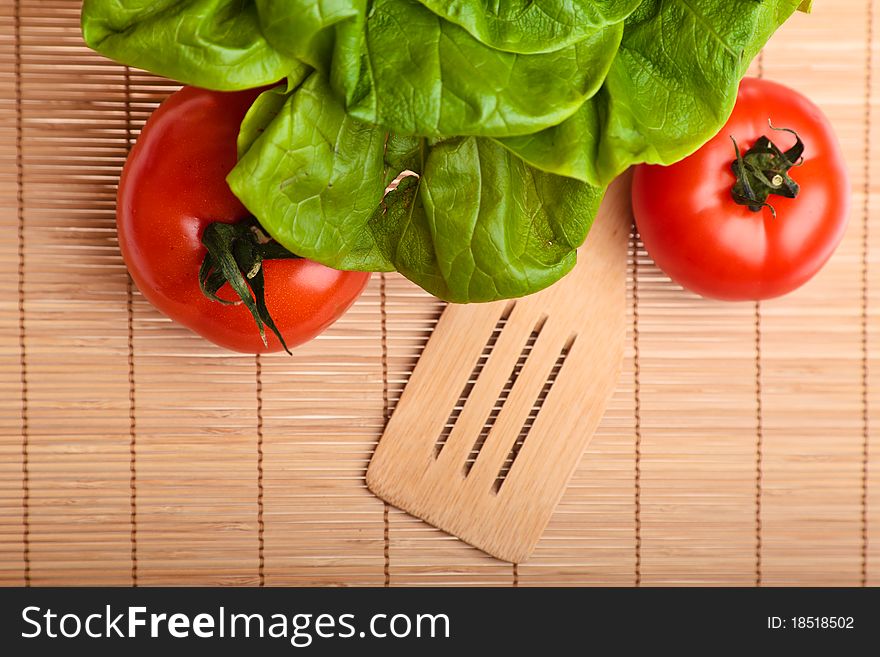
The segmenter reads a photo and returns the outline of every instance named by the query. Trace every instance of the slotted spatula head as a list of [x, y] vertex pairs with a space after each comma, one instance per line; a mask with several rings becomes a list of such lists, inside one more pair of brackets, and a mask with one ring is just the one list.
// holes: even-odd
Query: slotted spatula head
[[443, 313], [388, 424], [367, 471], [367, 485], [377, 496], [494, 556], [512, 562], [523, 562], [533, 550], [600, 419], [617, 383], [624, 349], [626, 266], [630, 224], [629, 185], [619, 180], [609, 191], [572, 273], [548, 289], [523, 299], [475, 305], [450, 305]]

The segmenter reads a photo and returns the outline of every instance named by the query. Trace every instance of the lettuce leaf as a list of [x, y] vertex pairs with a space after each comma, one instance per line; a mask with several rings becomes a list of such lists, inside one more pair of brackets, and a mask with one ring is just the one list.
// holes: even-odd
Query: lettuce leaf
[[592, 30], [621, 22], [640, 4], [640, 0], [509, 0], [502, 2], [483, 0], [418, 0], [437, 15], [462, 27], [481, 42], [498, 50], [524, 54], [550, 52], [569, 46], [587, 37]]
[[124, 64], [145, 69], [187, 84], [219, 90], [237, 90], [272, 84], [303, 65], [294, 58], [281, 53], [271, 46], [262, 33], [256, 6], [252, 2], [237, 0], [84, 0], [81, 16], [83, 38], [90, 47]]
[[573, 114], [601, 85], [618, 49], [623, 30], [622, 22], [586, 30], [583, 38], [571, 45], [552, 52], [525, 55], [501, 51], [486, 46], [461, 27], [436, 15], [415, 0], [375, 0], [367, 17], [361, 81], [357, 85], [366, 92], [349, 101], [348, 111], [362, 120], [382, 125], [398, 133], [436, 137], [469, 135], [498, 136], [525, 134], [557, 124]]
[[300, 60], [312, 68], [320, 71], [329, 78], [335, 91], [350, 101], [356, 90], [361, 73], [364, 46], [367, 0], [255, 0], [262, 32], [273, 47], [287, 56]]

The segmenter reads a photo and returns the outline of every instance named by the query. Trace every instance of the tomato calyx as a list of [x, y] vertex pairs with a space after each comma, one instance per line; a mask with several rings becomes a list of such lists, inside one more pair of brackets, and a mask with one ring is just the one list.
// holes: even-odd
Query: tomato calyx
[[[259, 330], [263, 343], [267, 345], [265, 327], [269, 328], [277, 337], [287, 353], [291, 353], [266, 306], [265, 299], [265, 285], [262, 265], [265, 260], [280, 259], [296, 259], [301, 258], [277, 242], [268, 237], [253, 217], [237, 223], [213, 222], [205, 228], [201, 240], [207, 251], [199, 272], [199, 282], [202, 293], [211, 300], [226, 305], [244, 304], [250, 312]], [[227, 282], [238, 297], [235, 302], [217, 296], [219, 291]]]
[[746, 153], [742, 154], [735, 138], [731, 135], [736, 157], [731, 167], [737, 180], [732, 189], [732, 197], [737, 204], [746, 206], [753, 212], [759, 212], [766, 206], [776, 218], [775, 208], [767, 202], [771, 194], [793, 199], [797, 197], [800, 191], [799, 185], [789, 176], [789, 170], [803, 163], [804, 143], [795, 131], [787, 128], [776, 128], [770, 123], [770, 129], [787, 132], [795, 136], [796, 144], [784, 152], [765, 135], [760, 137]]

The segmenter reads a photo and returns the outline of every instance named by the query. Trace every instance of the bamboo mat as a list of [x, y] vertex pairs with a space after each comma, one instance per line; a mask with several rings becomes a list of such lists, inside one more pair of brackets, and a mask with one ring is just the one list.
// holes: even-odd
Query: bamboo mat
[[516, 567], [495, 560], [371, 497], [363, 482], [366, 464], [442, 305], [396, 275], [374, 276], [362, 300], [327, 333], [289, 356], [238, 356], [214, 348], [163, 318], [132, 288], [117, 249], [114, 228], [114, 187], [128, 148], [149, 113], [174, 87], [170, 83], [104, 60], [81, 45], [76, 0], [1, 0], [0, 5], [0, 286], [0, 584], [477, 585], [697, 584], [834, 585], [880, 584], [880, 169], [874, 160], [880, 155], [880, 0], [818, 0], [813, 17], [798, 15], [776, 36], [753, 72], [789, 82], [816, 100], [835, 123], [853, 179], [850, 227], [840, 250], [816, 280], [786, 299], [758, 304], [709, 303], [684, 292], [658, 272], [634, 236], [630, 255], [628, 354], [616, 396], [532, 560]]

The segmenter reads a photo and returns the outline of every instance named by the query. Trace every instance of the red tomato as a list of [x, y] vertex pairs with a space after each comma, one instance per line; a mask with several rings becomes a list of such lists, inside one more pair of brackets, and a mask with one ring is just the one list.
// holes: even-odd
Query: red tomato
[[[830, 123], [816, 106], [804, 96], [778, 83], [751, 78], [743, 80], [733, 114], [718, 135], [689, 157], [671, 166], [642, 165], [635, 169], [632, 192], [633, 210], [644, 245], [659, 267], [681, 285], [704, 296], [728, 300], [766, 299], [788, 293], [808, 281], [825, 264], [843, 237], [847, 222], [849, 185], [844, 162]], [[765, 135], [783, 151], [795, 145], [796, 139], [791, 133], [770, 129], [769, 120], [774, 127], [794, 130], [804, 142], [803, 164], [787, 171], [801, 189], [796, 199], [772, 195], [766, 201], [775, 208], [776, 217], [767, 206], [756, 212], [735, 202], [731, 191], [737, 179], [730, 167], [736, 158], [732, 136], [743, 154]]]
[[[117, 221], [121, 251], [134, 281], [145, 297], [163, 313], [217, 344], [232, 350], [254, 353], [282, 350], [281, 342], [267, 329], [268, 346], [264, 345], [253, 317], [244, 305], [225, 305], [205, 297], [199, 286], [199, 270], [206, 253], [200, 237], [211, 222], [238, 223], [250, 215], [228, 187], [225, 178], [236, 162], [236, 139], [242, 119], [260, 90], [226, 93], [186, 87], [170, 96], [149, 118], [123, 169], [118, 196]], [[369, 273], [338, 271], [305, 259], [281, 259], [263, 261], [266, 306], [289, 348], [310, 340], [338, 319], [360, 295], [368, 280]], [[227, 283], [218, 294], [226, 300], [237, 299]]]

